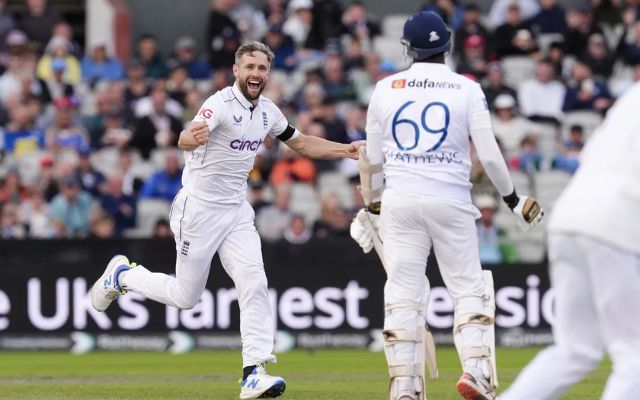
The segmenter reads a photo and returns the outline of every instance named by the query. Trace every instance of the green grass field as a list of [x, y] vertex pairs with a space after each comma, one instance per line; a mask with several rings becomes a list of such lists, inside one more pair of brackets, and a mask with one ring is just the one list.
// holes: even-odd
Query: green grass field
[[[36, 399], [40, 400], [75, 399], [141, 399], [237, 399], [239, 391], [240, 351], [212, 351], [174, 355], [163, 353], [93, 353], [79, 356], [66, 353], [10, 352], [0, 353], [0, 399]], [[282, 398], [286, 400], [328, 400], [385, 399], [387, 384], [387, 371], [383, 353], [373, 353], [362, 350], [320, 350], [312, 352], [295, 351], [278, 355], [279, 363], [268, 368], [271, 373], [284, 376], [287, 381], [287, 390]], [[439, 380], [428, 381], [428, 395], [430, 400], [459, 399], [455, 391], [455, 383], [460, 374], [459, 362], [453, 347], [438, 348]], [[538, 349], [498, 349], [498, 365], [502, 390], [508, 386], [526, 363], [534, 356]], [[587, 379], [575, 387], [562, 399], [599, 399], [611, 364], [605, 363]]]

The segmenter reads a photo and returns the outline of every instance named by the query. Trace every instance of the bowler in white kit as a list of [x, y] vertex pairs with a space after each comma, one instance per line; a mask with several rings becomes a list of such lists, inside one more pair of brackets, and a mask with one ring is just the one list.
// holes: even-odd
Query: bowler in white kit
[[274, 326], [261, 250], [260, 238], [254, 226], [254, 211], [246, 200], [247, 180], [258, 149], [267, 135], [280, 140], [303, 156], [322, 159], [358, 158], [358, 149], [363, 143], [342, 144], [303, 134], [292, 127], [276, 105], [261, 94], [267, 82], [270, 68], [274, 55], [266, 45], [258, 42], [249, 42], [239, 47], [236, 53], [233, 71], [236, 80], [233, 86], [220, 90], [205, 101], [189, 128], [181, 132], [178, 145], [184, 151], [185, 167], [182, 178], [183, 187], [173, 201], [170, 216], [170, 225], [175, 238], [177, 255], [175, 277], [161, 273], [153, 273], [141, 265], [136, 266], [123, 255], [113, 256], [104, 273], [92, 288], [92, 305], [99, 311], [104, 311], [116, 297], [129, 291], [141, 294], [150, 299], [182, 309], [192, 309], [198, 302], [204, 290], [213, 256], [217, 252], [225, 270], [234, 282], [238, 295], [243, 365], [240, 399], [279, 397], [285, 390], [285, 379], [266, 374], [265, 363], [277, 361], [273, 354]]
[[[481, 270], [475, 220], [481, 215], [472, 202], [470, 191], [470, 139], [487, 174], [509, 207], [527, 227], [539, 222], [543, 215], [540, 205], [529, 197], [517, 195], [505, 162], [496, 143], [484, 94], [478, 84], [451, 71], [443, 62], [451, 46], [451, 34], [438, 14], [420, 11], [405, 22], [402, 42], [413, 62], [409, 69], [390, 76], [377, 83], [368, 108], [366, 131], [366, 154], [360, 156], [361, 190], [368, 208], [359, 213], [368, 213], [373, 226], [379, 226], [387, 272], [387, 280], [384, 291], [385, 306], [384, 339], [390, 379], [388, 400], [421, 400], [426, 398], [424, 371], [426, 350], [424, 330], [429, 293], [428, 280], [425, 286], [425, 271], [428, 255], [433, 248], [445, 284], [454, 301], [454, 339], [464, 372], [457, 384], [457, 392], [466, 399], [495, 399], [498, 381], [495, 364], [494, 323], [495, 304], [491, 274]], [[372, 246], [372, 234], [356, 217], [351, 227], [351, 235], [367, 252]]]
[[500, 400], [546, 400], [559, 398], [570, 386], [579, 381], [599, 365], [606, 353], [611, 358], [613, 369], [601, 398], [605, 400], [637, 399], [640, 380], [640, 225], [640, 113], [640, 83], [636, 83], [609, 110], [603, 123], [588, 141], [581, 155], [579, 168], [566, 189], [556, 203], [550, 218], [548, 239], [551, 283], [555, 297], [554, 345], [540, 352], [505, 393], [500, 395]]

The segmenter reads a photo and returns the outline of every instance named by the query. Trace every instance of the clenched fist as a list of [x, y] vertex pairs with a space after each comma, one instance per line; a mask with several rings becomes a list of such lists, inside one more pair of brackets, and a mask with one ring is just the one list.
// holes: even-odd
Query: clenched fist
[[189, 131], [200, 146], [207, 143], [209, 139], [209, 132], [208, 125], [204, 122], [195, 122], [189, 127]]

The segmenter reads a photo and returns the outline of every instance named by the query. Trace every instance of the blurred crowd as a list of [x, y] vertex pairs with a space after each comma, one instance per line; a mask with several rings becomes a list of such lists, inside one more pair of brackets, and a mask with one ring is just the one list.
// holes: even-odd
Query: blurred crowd
[[[209, 95], [233, 83], [231, 68], [238, 45], [246, 40], [261, 40], [277, 54], [265, 94], [277, 103], [294, 126], [303, 132], [343, 143], [363, 139], [368, 101], [376, 81], [406, 67], [407, 59], [398, 56], [400, 32], [390, 16], [380, 19], [369, 14], [365, 2], [354, 1], [345, 6], [337, 0], [266, 0], [257, 8], [241, 0], [212, 0], [207, 25], [202, 27], [202, 38], [180, 37], [165, 55], [152, 31], [135, 39], [133, 60], [125, 65], [101, 42], [79, 44], [64, 16], [42, 0], [25, 0], [26, 10], [21, 16], [9, 13], [5, 0], [0, 1], [0, 238], [119, 237], [172, 236], [167, 219], [172, 199], [181, 186], [182, 154], [176, 148], [178, 135]], [[485, 10], [472, 1], [432, 0], [415, 7], [439, 12], [454, 32], [454, 50], [447, 61], [451, 68], [483, 85], [492, 114], [495, 133], [510, 168], [528, 178], [522, 192], [544, 191], [541, 173], [559, 171], [568, 176], [578, 168], [580, 150], [609, 107], [634, 82], [640, 80], [640, 0], [593, 0], [566, 7], [555, 0], [496, 0]], [[347, 236], [351, 217], [362, 204], [357, 189], [357, 167], [352, 161], [310, 161], [267, 138], [259, 150], [254, 170], [250, 173], [248, 197], [256, 211], [256, 225], [264, 240], [298, 244], [334, 236]], [[477, 203], [483, 214], [478, 225], [485, 262], [517, 261], [518, 257], [507, 236], [492, 220], [499, 203], [478, 162], [472, 172]]]

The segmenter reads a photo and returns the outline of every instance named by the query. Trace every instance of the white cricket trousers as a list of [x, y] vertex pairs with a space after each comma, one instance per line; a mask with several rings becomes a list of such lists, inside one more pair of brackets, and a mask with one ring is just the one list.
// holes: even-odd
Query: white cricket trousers
[[500, 396], [500, 400], [518, 400], [525, 399], [538, 400], [555, 399], [597, 367], [607, 352], [612, 361], [613, 369], [602, 396], [603, 400], [637, 399], [640, 382], [640, 254], [633, 253], [585, 236], [560, 233], [552, 233], [549, 238], [550, 278], [555, 297], [555, 321], [553, 328], [555, 344], [540, 352], [505, 393]]
[[177, 255], [175, 277], [161, 273], [153, 273], [140, 265], [123, 274], [121, 282], [124, 288], [156, 301], [182, 309], [192, 308], [198, 303], [206, 284], [213, 256], [218, 252], [222, 265], [235, 284], [240, 311], [240, 329], [243, 347], [243, 367], [267, 361], [275, 363], [276, 357], [272, 354], [274, 341], [274, 326], [261, 250], [260, 239], [254, 225], [254, 212], [248, 201], [238, 205], [227, 205], [204, 202], [188, 195], [183, 188], [177, 195], [173, 203], [170, 218], [170, 225], [175, 238]]
[[[425, 297], [425, 276], [427, 260], [432, 246], [445, 284], [456, 305], [455, 313], [482, 313], [483, 309], [480, 297], [484, 291], [475, 221], [480, 213], [473, 205], [414, 194], [402, 193], [387, 189], [383, 192], [381, 216], [384, 253], [387, 267], [387, 280], [384, 291], [385, 305], [417, 303]], [[418, 324], [424, 325], [424, 321], [418, 321], [416, 308], [400, 307], [385, 313], [385, 329], [415, 329]], [[415, 345], [411, 342], [401, 342], [393, 346], [397, 361], [408, 362], [413, 361]], [[470, 326], [462, 329], [463, 346], [480, 346], [482, 337], [479, 328]]]

